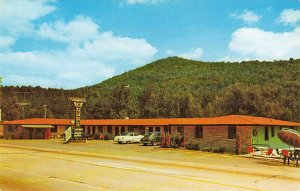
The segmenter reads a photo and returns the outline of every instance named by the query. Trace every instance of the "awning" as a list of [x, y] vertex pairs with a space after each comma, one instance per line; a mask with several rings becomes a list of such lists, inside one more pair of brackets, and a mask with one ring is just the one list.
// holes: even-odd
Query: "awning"
[[50, 125], [21, 125], [22, 127], [27, 128], [54, 128], [54, 126]]

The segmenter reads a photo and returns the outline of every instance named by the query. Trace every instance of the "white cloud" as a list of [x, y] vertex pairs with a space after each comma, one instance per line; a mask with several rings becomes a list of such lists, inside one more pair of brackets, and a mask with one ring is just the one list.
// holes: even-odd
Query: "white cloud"
[[[44, 23], [37, 27], [36, 20], [52, 12], [57, 8], [50, 4], [56, 1], [48, 0], [26, 0], [0, 1], [0, 76], [3, 77], [3, 84], [8, 85], [38, 85], [46, 87], [53, 87], [76, 88], [81, 86], [92, 85], [122, 72], [136, 66], [136, 64], [144, 64], [152, 59], [158, 50], [144, 39], [137, 39], [133, 38], [116, 36], [111, 32], [101, 32], [98, 24], [93, 21], [90, 17], [80, 15], [68, 22], [61, 20], [51, 23]], [[24, 37], [29, 38], [35, 37], [31, 40], [38, 44], [40, 39], [55, 41], [52, 45], [58, 42], [63, 43], [67, 47], [56, 50], [46, 46], [41, 49], [15, 52], [10, 47], [18, 40]]]
[[169, 56], [174, 56], [175, 54], [175, 52], [174, 51], [169, 49], [169, 50], [166, 51], [166, 54]]
[[95, 39], [98, 35], [98, 30], [99, 26], [95, 23], [93, 22], [91, 18], [79, 15], [73, 20], [66, 24], [62, 21], [58, 21], [53, 24], [50, 24], [46, 23], [42, 24], [38, 32], [38, 35], [42, 38], [50, 39], [56, 41], [66, 42], [68, 43], [81, 42], [87, 40]]
[[258, 22], [260, 20], [261, 16], [258, 15], [251, 11], [245, 10], [241, 13], [237, 13], [231, 14], [232, 17], [236, 19], [240, 19], [240, 20], [244, 21], [244, 23], [248, 24], [252, 24]]
[[164, 1], [166, 0], [126, 0], [124, 1], [128, 4], [134, 5], [132, 4], [154, 4], [159, 3]]
[[178, 56], [183, 58], [195, 60], [198, 60], [202, 57], [203, 53], [203, 49], [201, 48], [195, 48], [197, 49], [193, 49], [189, 52], [180, 54]]
[[295, 58], [300, 58], [300, 27], [294, 29], [293, 31], [289, 32], [278, 33], [266, 31], [258, 28], [248, 28], [244, 27], [237, 30], [232, 34], [232, 38], [229, 47], [232, 52], [238, 53], [240, 57], [247, 57], [252, 59], [265, 60], [269, 60], [288, 59], [292, 57]]
[[4, 83], [13, 83], [15, 85], [19, 84], [26, 85], [40, 85], [46, 87], [53, 87], [76, 88], [82, 86], [95, 84], [102, 80], [115, 75], [115, 69], [100, 61], [89, 59], [81, 59], [77, 57], [73, 57], [72, 53], [60, 51], [46, 52], [37, 51], [33, 52], [12, 52], [0, 53], [0, 71], [4, 73], [2, 75]]
[[134, 39], [126, 37], [115, 37], [112, 33], [108, 32], [100, 35], [96, 40], [91, 42], [89, 41], [85, 42], [83, 46], [79, 51], [82, 53], [86, 53], [90, 56], [96, 58], [106, 61], [125, 60], [130, 61], [135, 64], [144, 64], [145, 61], [150, 59], [154, 54], [158, 51], [143, 39]]
[[220, 59], [217, 60], [221, 62], [221, 61], [228, 62], [236, 62], [249, 61], [252, 59], [248, 57], [240, 57], [230, 56], [226, 56]]
[[157, 50], [143, 39], [137, 39], [125, 37], [120, 37], [114, 36], [112, 32], [102, 32], [98, 31], [99, 26], [95, 23], [89, 17], [79, 16], [72, 21], [66, 24], [64, 22], [60, 21], [53, 24], [43, 24], [40, 28], [38, 34], [43, 38], [49, 39], [57, 41], [65, 42], [69, 44], [68, 50], [74, 57], [91, 58], [103, 61], [118, 61], [123, 60], [128, 61], [133, 64], [143, 64], [150, 59], [151, 59], [154, 54], [156, 54]]
[[287, 25], [295, 25], [300, 24], [300, 10], [288, 9], [286, 9], [282, 11], [278, 19], [279, 22], [284, 24]]
[[15, 43], [15, 39], [9, 36], [0, 36], [0, 50], [4, 50], [8, 48]]
[[[57, 50], [16, 52], [7, 51], [0, 53], [0, 76], [2, 76], [5, 85], [40, 85], [46, 87], [53, 87], [76, 88], [81, 86], [92, 85], [122, 72], [126, 69], [130, 68], [136, 64], [144, 64], [152, 59], [157, 50], [144, 39], [137, 39], [126, 37], [120, 37], [116, 36], [111, 32], [101, 32], [97, 29], [101, 28], [88, 17], [78, 16], [75, 19], [67, 23], [60, 21], [53, 23], [43, 23], [36, 33], [41, 38], [65, 43], [67, 49]], [[8, 41], [5, 46], [8, 46]]]
[[44, 0], [34, 0], [36, 1], [28, 0], [2, 0], [0, 3], [0, 31], [5, 34], [16, 35], [24, 33], [28, 33], [32, 32], [34, 25], [33, 27], [32, 21], [44, 16], [54, 11], [55, 7], [49, 4], [50, 1]]

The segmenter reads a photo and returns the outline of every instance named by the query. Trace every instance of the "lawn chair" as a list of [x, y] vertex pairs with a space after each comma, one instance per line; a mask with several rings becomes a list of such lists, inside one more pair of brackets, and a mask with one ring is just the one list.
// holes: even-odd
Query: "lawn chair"
[[99, 138], [101, 139], [99, 140], [104, 140], [104, 135], [105, 134], [101, 133]]
[[247, 153], [251, 155], [252, 156], [253, 155], [255, 151], [253, 147], [251, 146], [252, 147], [247, 147]]
[[268, 156], [274, 155], [273, 152], [273, 148], [269, 148], [264, 154]]
[[290, 158], [289, 151], [287, 150], [282, 150], [282, 154], [284, 158], [284, 164], [286, 164], [286, 159], [288, 159], [288, 165], [290, 165]]

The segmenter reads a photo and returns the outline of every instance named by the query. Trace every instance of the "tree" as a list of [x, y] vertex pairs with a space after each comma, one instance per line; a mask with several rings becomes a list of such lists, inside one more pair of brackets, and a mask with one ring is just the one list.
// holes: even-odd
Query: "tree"
[[252, 114], [256, 112], [256, 105], [255, 101], [256, 101], [258, 96], [256, 91], [251, 91], [251, 93], [249, 96], [248, 92], [247, 87], [242, 84], [237, 83], [225, 89], [224, 93], [215, 97], [215, 100], [207, 106], [206, 111], [210, 114], [207, 116], [216, 116], [234, 114], [234, 115], [241, 114], [245, 115], [248, 114]]
[[183, 95], [179, 98], [178, 107], [179, 111], [179, 115], [177, 117], [185, 118], [198, 117], [199, 117], [201, 112], [201, 108], [200, 106], [195, 100], [192, 94], [190, 93], [186, 93], [188, 94]]
[[120, 118], [131, 117], [128, 115], [130, 115], [132, 107], [131, 88], [123, 84], [114, 88], [111, 94], [110, 99], [111, 109], [112, 113], [111, 113], [113, 118]]
[[[3, 114], [3, 120], [11, 120], [20, 119], [21, 115], [21, 109], [19, 105], [18, 104], [18, 100], [16, 96], [14, 95], [13, 91], [9, 91], [4, 94], [1, 100], [1, 106]], [[3, 88], [1, 87], [0, 87], [1, 89]]]
[[148, 85], [141, 93], [138, 97], [138, 102], [139, 106], [140, 116], [142, 118], [155, 118], [159, 116], [159, 99], [158, 94], [156, 90], [156, 87], [152, 85]]
[[83, 108], [82, 112], [84, 117], [88, 119], [96, 119], [107, 118], [111, 118], [111, 110], [110, 101], [108, 97], [97, 92], [92, 92], [87, 96], [86, 100], [87, 100]]
[[0, 118], [0, 122], [2, 119], [2, 99], [3, 101], [2, 94], [2, 79], [0, 76], [0, 111], [1, 109], [0, 113], [1, 117]]

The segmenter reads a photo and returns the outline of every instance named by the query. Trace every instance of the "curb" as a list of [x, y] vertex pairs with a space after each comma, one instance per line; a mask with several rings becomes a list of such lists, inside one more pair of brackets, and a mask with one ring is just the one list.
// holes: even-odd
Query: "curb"
[[300, 176], [293, 176], [293, 173], [280, 173], [273, 171], [274, 172], [268, 171], [264, 171], [255, 169], [236, 167], [226, 167], [218, 165], [213, 165], [194, 163], [178, 161], [165, 160], [157, 159], [151, 159], [138, 157], [134, 157], [115, 155], [92, 153], [76, 151], [70, 151], [55, 149], [48, 149], [24, 146], [5, 144], [0, 144], [0, 147], [11, 148], [17, 148], [35, 151], [54, 153], [81, 156], [96, 157], [117, 160], [121, 160], [133, 162], [140, 162], [149, 164], [162, 165], [174, 166], [188, 168], [207, 170], [221, 172], [247, 175], [251, 176], [268, 177], [272, 177], [276, 176], [277, 178], [293, 180], [300, 181]]

